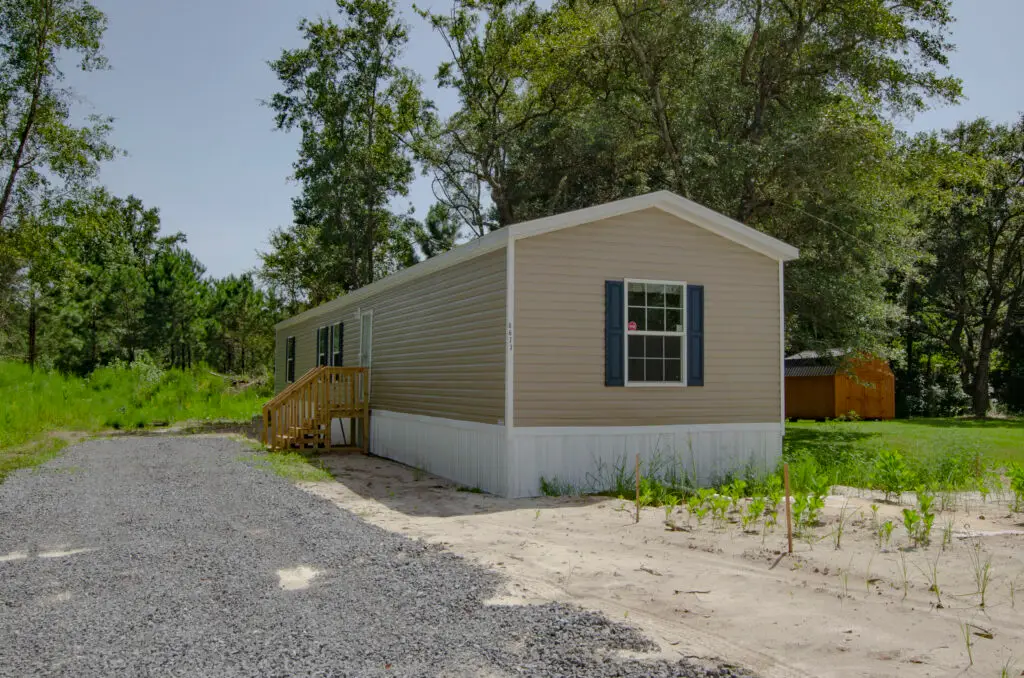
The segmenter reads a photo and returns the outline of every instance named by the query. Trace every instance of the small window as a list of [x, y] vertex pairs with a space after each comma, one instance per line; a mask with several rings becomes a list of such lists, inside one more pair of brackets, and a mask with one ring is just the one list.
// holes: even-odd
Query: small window
[[685, 311], [686, 283], [680, 282], [626, 280], [626, 309], [626, 381], [627, 385], [685, 385], [686, 343]]
[[324, 366], [329, 364], [330, 336], [330, 330], [329, 326], [319, 327], [316, 333], [317, 351], [317, 366]]
[[343, 335], [344, 327], [343, 323], [335, 323], [331, 329], [332, 344], [331, 353], [331, 365], [336, 366], [343, 366]]
[[294, 336], [286, 338], [286, 358], [285, 362], [286, 370], [286, 383], [293, 383], [295, 380], [295, 337]]

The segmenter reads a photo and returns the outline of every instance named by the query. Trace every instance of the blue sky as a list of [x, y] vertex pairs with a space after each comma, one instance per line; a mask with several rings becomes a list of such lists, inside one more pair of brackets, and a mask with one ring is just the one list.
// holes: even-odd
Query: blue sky
[[[135, 194], [148, 205], [159, 207], [165, 232], [184, 231], [191, 251], [217, 276], [243, 272], [257, 265], [257, 250], [265, 249], [269, 230], [290, 223], [295, 184], [288, 181], [297, 146], [297, 136], [274, 131], [271, 112], [259, 103], [274, 93], [277, 83], [266, 64], [284, 48], [299, 46], [297, 24], [300, 18], [334, 14], [334, 0], [212, 0], [184, 2], [125, 0], [93, 0], [110, 18], [104, 48], [113, 68], [107, 72], [84, 74], [69, 71], [69, 81], [83, 98], [82, 112], [115, 116], [113, 142], [130, 154], [103, 167], [101, 181], [117, 195]], [[952, 37], [958, 48], [951, 58], [951, 71], [963, 79], [967, 98], [959, 107], [932, 110], [899, 124], [910, 131], [952, 126], [959, 120], [983, 116], [1007, 122], [1024, 110], [1024, 72], [1018, 64], [1019, 27], [1024, 25], [1024, 0], [954, 0], [957, 21]], [[433, 74], [445, 54], [443, 42], [412, 12], [410, 0], [398, 0], [411, 31], [406, 63], [423, 75], [426, 93], [445, 114], [457, 105], [454, 96], [433, 86]], [[421, 218], [433, 200], [428, 178], [418, 178], [407, 201]], [[420, 1], [419, 5], [444, 10], [448, 3]]]

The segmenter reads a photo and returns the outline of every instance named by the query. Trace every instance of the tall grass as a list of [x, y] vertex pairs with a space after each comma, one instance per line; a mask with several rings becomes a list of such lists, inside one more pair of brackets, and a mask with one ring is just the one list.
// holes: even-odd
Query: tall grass
[[0, 362], [0, 451], [23, 445], [50, 431], [63, 430], [96, 431], [107, 429], [134, 429], [183, 421], [246, 420], [259, 412], [261, 404], [270, 396], [269, 385], [236, 391], [226, 379], [199, 367], [190, 371], [165, 371], [149, 363], [120, 364], [99, 369], [83, 378], [30, 369], [22, 363]]

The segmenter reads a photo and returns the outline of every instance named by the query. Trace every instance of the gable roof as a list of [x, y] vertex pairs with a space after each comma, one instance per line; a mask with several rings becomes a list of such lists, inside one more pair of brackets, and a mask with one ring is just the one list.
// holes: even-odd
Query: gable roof
[[506, 247], [509, 241], [522, 239], [653, 208], [661, 210], [780, 262], [793, 260], [799, 257], [799, 249], [670, 191], [663, 190], [508, 226], [456, 247], [450, 251], [427, 260], [280, 322], [274, 328], [281, 329], [313, 316], [332, 312], [373, 294], [502, 248]]

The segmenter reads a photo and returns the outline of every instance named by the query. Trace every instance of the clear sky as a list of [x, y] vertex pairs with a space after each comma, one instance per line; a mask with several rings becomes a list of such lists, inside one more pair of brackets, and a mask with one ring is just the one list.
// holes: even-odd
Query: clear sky
[[[335, 14], [334, 0], [187, 0], [180, 2], [145, 0], [93, 0], [110, 18], [104, 48], [113, 68], [107, 72], [84, 74], [69, 72], [69, 82], [83, 98], [82, 111], [115, 116], [113, 142], [130, 154], [104, 166], [100, 180], [116, 195], [136, 194], [149, 206], [160, 207], [164, 232], [185, 232], [190, 250], [217, 276], [243, 272], [258, 264], [257, 251], [265, 248], [270, 229], [289, 224], [296, 185], [288, 180], [298, 144], [297, 136], [274, 131], [271, 111], [259, 103], [273, 94], [278, 84], [265, 63], [301, 42], [296, 27], [300, 18]], [[1024, 72], [1019, 63], [1020, 27], [1024, 25], [1024, 0], [954, 0], [957, 23], [952, 37], [958, 49], [951, 59], [951, 71], [964, 80], [966, 99], [959, 107], [934, 109], [900, 125], [911, 131], [951, 126], [960, 120], [983, 116], [1007, 122], [1024, 110]], [[411, 9], [411, 0], [398, 0], [411, 31], [405, 63], [423, 75], [426, 93], [444, 114], [455, 109], [455, 96], [434, 86], [433, 75], [446, 54], [443, 43]], [[428, 178], [418, 178], [407, 201], [421, 218], [433, 200]], [[445, 0], [421, 0], [417, 4], [440, 10], [447, 7]]]

